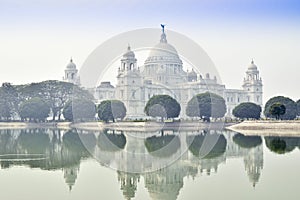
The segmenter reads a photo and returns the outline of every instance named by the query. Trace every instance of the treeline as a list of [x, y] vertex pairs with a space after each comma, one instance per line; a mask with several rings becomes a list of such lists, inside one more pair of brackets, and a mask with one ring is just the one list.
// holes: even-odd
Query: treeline
[[[300, 99], [296, 102], [291, 99], [287, 97], [281, 96], [277, 96], [269, 99], [266, 103], [264, 107], [264, 117], [268, 119], [273, 118], [279, 120], [277, 119], [288, 120], [293, 120], [300, 116]], [[242, 103], [235, 107], [233, 111], [233, 115], [238, 118], [243, 119], [260, 119], [261, 117], [262, 108], [260, 106], [253, 103], [248, 102], [246, 103]]]
[[[225, 115], [227, 110], [226, 105], [224, 98], [214, 93], [207, 92], [196, 95], [188, 101], [186, 109], [186, 115], [190, 117], [194, 117], [199, 118], [205, 121], [210, 121], [210, 119], [214, 119], [223, 118]], [[268, 119], [271, 118], [287, 120], [292, 120], [297, 118], [300, 114], [300, 99], [296, 102], [291, 99], [287, 97], [280, 96], [276, 96], [268, 100], [264, 108], [264, 117]], [[148, 116], [166, 118], [175, 118], [179, 116], [181, 109], [180, 105], [176, 100], [171, 97], [167, 95], [158, 95], [151, 97], [145, 108], [145, 112]], [[261, 119], [262, 115], [262, 110], [261, 106], [254, 103], [249, 102], [245, 102], [238, 105], [234, 108], [232, 113], [234, 117], [241, 119]]]
[[45, 121], [51, 114], [52, 118], [52, 121], [61, 120], [63, 112], [66, 107], [71, 105], [73, 100], [88, 101], [92, 102], [93, 96], [87, 91], [71, 83], [64, 82], [52, 80], [22, 85], [13, 85], [9, 83], [3, 83], [0, 89], [0, 120], [5, 121], [19, 120], [24, 121], [33, 121], [38, 122]]

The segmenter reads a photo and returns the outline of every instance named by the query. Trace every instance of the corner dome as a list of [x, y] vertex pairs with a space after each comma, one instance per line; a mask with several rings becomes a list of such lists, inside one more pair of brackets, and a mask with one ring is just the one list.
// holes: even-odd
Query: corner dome
[[188, 72], [188, 76], [193, 77], [193, 76], [197, 76], [197, 74], [192, 68], [192, 71], [190, 72]]
[[67, 66], [67, 69], [76, 69], [76, 65], [74, 64], [72, 58], [71, 58], [70, 62]]
[[130, 46], [128, 45], [127, 51], [123, 54], [123, 57], [126, 58], [135, 58], [135, 55], [133, 51], [132, 51]]
[[255, 65], [253, 60], [252, 60], [250, 65], [248, 67], [249, 70], [257, 70], [257, 66]]

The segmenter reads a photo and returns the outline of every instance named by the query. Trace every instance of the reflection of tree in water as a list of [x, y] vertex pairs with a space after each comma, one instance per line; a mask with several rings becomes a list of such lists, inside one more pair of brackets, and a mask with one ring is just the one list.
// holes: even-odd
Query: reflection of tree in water
[[123, 150], [126, 144], [126, 138], [124, 134], [122, 133], [120, 134], [116, 133], [113, 129], [112, 133], [109, 133], [108, 130], [104, 130], [103, 132], [99, 134], [97, 141], [97, 144], [100, 149], [104, 151], [111, 151], [111, 152]]
[[265, 142], [268, 149], [275, 153], [280, 154], [291, 152], [299, 145], [299, 138], [295, 137], [278, 137], [268, 136], [266, 137], [265, 138]]
[[[45, 170], [52, 170], [63, 169], [65, 180], [69, 187], [71, 189], [75, 182], [79, 168], [81, 159], [86, 158], [90, 156], [84, 145], [91, 149], [95, 148], [96, 140], [95, 135], [90, 133], [79, 133], [75, 130], [69, 130], [64, 134], [58, 129], [26, 129], [22, 130], [11, 130], [0, 131], [0, 155], [1, 153], [0, 162], [2, 168], [7, 168], [14, 165], [25, 165], [34, 168], [39, 168]], [[84, 141], [84, 144], [81, 142]]]
[[172, 135], [164, 135], [163, 131], [162, 130], [162, 135], [158, 137], [157, 136], [153, 136], [148, 138], [146, 138], [145, 143], [146, 148], [148, 152], [155, 156], [162, 157], [168, 157], [176, 153], [178, 150], [180, 146], [180, 140], [178, 136]]
[[[226, 150], [227, 143], [226, 138], [222, 135], [216, 133], [212, 133], [204, 131], [203, 134], [194, 136], [187, 136], [186, 141], [187, 139], [187, 144], [189, 145], [189, 149], [192, 153], [193, 155], [198, 157], [202, 157], [205, 159], [209, 159], [221, 156]], [[206, 142], [209, 144], [211, 140], [211, 145], [214, 145], [212, 146], [208, 146], [210, 145], [203, 147], [206, 149], [202, 149], [205, 140], [209, 142]]]
[[44, 132], [43, 130], [37, 129], [24, 129], [26, 130], [21, 130], [21, 134], [19, 136], [17, 140], [18, 143], [25, 152], [25, 153], [32, 154], [45, 154], [48, 150], [49, 152], [50, 144], [50, 140], [49, 135]]
[[235, 136], [234, 134], [233, 140], [236, 144], [243, 148], [253, 148], [262, 144], [262, 140], [260, 136], [246, 136], [239, 133], [238, 132]]
[[[87, 141], [95, 141], [95, 136], [92, 134], [85, 134], [79, 137], [79, 134], [75, 131], [71, 130], [67, 132], [61, 137], [61, 130], [35, 129], [26, 129], [22, 130], [16, 130], [0, 135], [0, 151], [1, 155], [6, 155], [6, 157], [2, 156], [1, 164], [7, 167], [11, 165], [27, 165], [34, 168], [38, 168], [50, 170], [53, 169], [58, 169], [76, 164], [79, 164], [81, 158], [89, 157], [89, 154], [82, 143], [80, 137], [87, 138]], [[91, 147], [93, 142], [89, 142]]]

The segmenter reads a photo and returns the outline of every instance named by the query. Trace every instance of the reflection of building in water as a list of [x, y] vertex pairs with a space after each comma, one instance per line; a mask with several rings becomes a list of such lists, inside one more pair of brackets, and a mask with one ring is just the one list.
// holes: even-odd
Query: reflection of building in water
[[[259, 145], [247, 148], [239, 145], [233, 141], [235, 133], [228, 131], [212, 131], [200, 133], [205, 137], [211, 138], [219, 134], [222, 142], [214, 146], [212, 150], [214, 154], [209, 154], [201, 158], [192, 153], [191, 149], [187, 150], [188, 146], [186, 138], [192, 135], [200, 135], [199, 132], [179, 131], [181, 132], [164, 131], [163, 136], [161, 132], [155, 132], [151, 133], [126, 131], [123, 132], [127, 141], [124, 149], [117, 151], [110, 152], [108, 156], [103, 157], [104, 160], [99, 157], [100, 162], [104, 162], [110, 166], [112, 166], [116, 169], [133, 172], [149, 171], [158, 167], [169, 166], [152, 172], [139, 174], [144, 177], [145, 182], [145, 186], [148, 190], [152, 199], [176, 199], [183, 184], [184, 177], [190, 177], [194, 178], [198, 175], [216, 173], [220, 164], [225, 163], [227, 159], [239, 157], [244, 159], [245, 168], [250, 181], [254, 186], [258, 181], [263, 164], [263, 149], [261, 143]], [[177, 148], [169, 154], [157, 154], [150, 152], [145, 147], [146, 138], [153, 138], [154, 135], [157, 140], [152, 141], [159, 143], [158, 139], [164, 136], [171, 135], [178, 136], [180, 142]], [[133, 198], [136, 190], [136, 185], [138, 178], [129, 173], [128, 174], [119, 172], [118, 178], [121, 183], [121, 187], [124, 196], [128, 199]], [[101, 152], [104, 156], [107, 152]], [[174, 163], [169, 161], [175, 161]]]
[[245, 170], [247, 171], [247, 174], [251, 183], [252, 183], [254, 188], [257, 183], [258, 183], [261, 172], [261, 171], [263, 168], [263, 153], [262, 146], [259, 146], [249, 150], [251, 151], [244, 157]]
[[[249, 148], [242, 147], [238, 145], [233, 141], [233, 137], [237, 135], [236, 134], [232, 132], [228, 131], [223, 135], [227, 136], [227, 141], [231, 141], [228, 144], [226, 152], [226, 156], [227, 158], [234, 157], [243, 157], [244, 161], [245, 169], [247, 173], [249, 180], [252, 184], [254, 186], [258, 183], [261, 172], [263, 168], [263, 147], [261, 144], [257, 143], [257, 140], [258, 139], [261, 140], [261, 138], [256, 136], [252, 136], [248, 137], [246, 136], [242, 136], [245, 138], [249, 138], [245, 141], [249, 144], [248, 145]], [[256, 140], [255, 139], [256, 144], [254, 144], [250, 149], [253, 138], [255, 138]]]
[[192, 175], [197, 172], [197, 168], [193, 166], [182, 165], [182, 162], [179, 166], [179, 164], [175, 164], [154, 172], [144, 174], [145, 184], [145, 186], [148, 190], [151, 198], [157, 200], [176, 200], [179, 194], [181, 188], [183, 187], [184, 177]]
[[129, 173], [122, 172], [118, 171], [118, 181], [120, 182], [121, 186], [121, 188], [120, 188], [123, 192], [124, 197], [128, 200], [129, 200], [135, 197], [135, 193], [137, 189], [137, 184], [140, 180], [140, 176], [139, 174]]
[[63, 169], [63, 173], [65, 181], [69, 188], [71, 190], [75, 183], [79, 170], [80, 160], [85, 157], [87, 157], [87, 153], [83, 151], [82, 144], [78, 136], [77, 132], [67, 132], [57, 129], [25, 129], [23, 130], [0, 130], [0, 155], [5, 155], [5, 160], [0, 159], [1, 167], [7, 168], [14, 165], [25, 165], [34, 168], [39, 168], [43, 170], [54, 170]]
[[76, 165], [71, 167], [65, 168], [63, 169], [64, 175], [64, 177], [65, 181], [68, 186], [70, 191], [71, 191], [73, 186], [74, 186], [75, 183], [77, 178], [77, 174], [79, 173], [79, 165]]
[[[97, 136], [93, 135], [92, 140], [97, 142], [94, 156], [103, 164], [112, 168], [131, 172], [155, 169], [161, 169], [156, 171], [147, 173], [134, 174], [119, 172], [118, 176], [123, 194], [127, 199], [133, 198], [135, 194], [140, 176], [144, 176], [145, 186], [149, 191], [150, 195], [155, 199], [175, 199], [183, 185], [184, 177], [190, 177], [194, 178], [201, 174], [205, 174], [209, 175], [213, 172], [217, 172], [219, 165], [226, 162], [226, 160], [235, 157], [242, 158], [244, 161], [245, 169], [250, 181], [254, 186], [258, 183], [263, 165], [263, 148], [261, 143], [251, 141], [248, 137], [244, 136], [240, 142], [234, 140], [237, 134], [229, 131], [222, 131], [194, 132], [186, 131], [174, 132], [170, 131], [158, 132], [142, 132], [125, 131], [109, 133], [115, 136], [110, 138], [111, 143], [103, 143], [99, 142], [99, 138], [102, 133]], [[0, 153], [8, 155], [25, 154], [29, 156], [43, 152], [43, 156], [47, 160], [11, 161], [0, 161], [2, 167], [8, 167], [12, 165], [26, 165], [32, 167], [47, 170], [63, 169], [65, 181], [71, 190], [74, 185], [79, 171], [80, 160], [85, 157], [90, 156], [85, 150], [82, 145], [82, 140], [76, 132], [69, 131], [65, 133], [62, 131], [37, 130], [39, 131], [12, 131], [6, 134], [0, 134]], [[223, 134], [222, 138], [226, 140], [225, 150], [222, 148], [215, 148], [212, 150], [223, 150], [210, 156], [201, 158], [197, 157], [188, 146], [186, 138], [192, 135], [200, 135], [210, 134], [209, 135]], [[175, 136], [180, 142], [176, 143], [168, 149], [167, 154], [155, 154], [145, 147], [145, 139], [155, 136], [156, 140], [151, 140], [159, 143], [159, 139], [169, 135]], [[118, 145], [119, 149], [114, 147], [112, 144]], [[164, 169], [165, 165], [170, 165]]]

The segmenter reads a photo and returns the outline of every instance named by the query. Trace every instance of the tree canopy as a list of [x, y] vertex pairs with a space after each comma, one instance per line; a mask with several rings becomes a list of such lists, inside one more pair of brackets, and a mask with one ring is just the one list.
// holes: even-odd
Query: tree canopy
[[186, 110], [187, 115], [191, 117], [209, 118], [211, 117], [215, 118], [219, 118], [224, 117], [224, 116], [226, 112], [226, 107], [225, 100], [220, 96], [216, 94], [208, 92], [200, 94], [199, 94], [195, 96], [188, 102]]
[[105, 121], [105, 122], [109, 122], [110, 120], [114, 121], [117, 119], [123, 119], [126, 115], [126, 108], [123, 102], [122, 102], [118, 100], [104, 100], [106, 101], [102, 101], [99, 105], [97, 111], [99, 119]]
[[20, 109], [20, 116], [22, 119], [26, 119], [38, 121], [45, 121], [45, 120], [49, 115], [50, 110], [49, 105], [40, 98], [36, 97], [31, 99], [30, 99], [21, 104]]
[[296, 102], [297, 106], [297, 116], [300, 116], [300, 100], [299, 100]]
[[271, 106], [275, 103], [280, 103], [284, 105], [286, 109], [286, 113], [281, 116], [281, 119], [288, 120], [292, 120], [296, 118], [297, 114], [297, 104], [291, 99], [287, 97], [280, 96], [276, 96], [268, 100], [266, 104], [265, 105], [264, 115], [267, 117], [273, 117], [270, 111]]
[[63, 109], [68, 101], [79, 98], [87, 99], [92, 100], [94, 96], [87, 91], [74, 84], [60, 81], [53, 80], [43, 81], [43, 82], [27, 84], [23, 85], [12, 85], [9, 83], [3, 83], [0, 89], [0, 118], [2, 119], [9, 120], [20, 116], [20, 105], [30, 99], [35, 98], [39, 98], [43, 100], [50, 108], [53, 115], [52, 120], [60, 120]]
[[0, 119], [3, 119], [7, 121], [11, 119], [18, 111], [19, 100], [17, 90], [16, 92], [16, 87], [14, 86], [9, 83], [3, 83], [1, 88], [0, 86]]
[[82, 89], [76, 85], [72, 83], [65, 82], [53, 80], [50, 80], [37, 83], [33, 83], [26, 85], [22, 85], [18, 87], [19, 89], [20, 96], [24, 99], [35, 97], [39, 97], [48, 103], [53, 114], [53, 121], [57, 117], [59, 121], [64, 107], [67, 102], [73, 99], [87, 99], [92, 100], [93, 96], [87, 91]]
[[236, 117], [242, 119], [259, 119], [262, 111], [261, 106], [258, 105], [250, 102], [245, 102], [247, 103], [242, 103], [236, 106], [233, 110], [232, 114]]
[[280, 119], [280, 116], [284, 115], [286, 111], [286, 107], [282, 104], [278, 102], [273, 104], [272, 104], [269, 111], [270, 115], [274, 116], [277, 118], [275, 119]]
[[96, 110], [95, 104], [90, 100], [86, 99], [75, 99], [71, 101], [68, 101], [63, 110], [63, 115], [66, 120], [71, 121], [78, 121], [78, 120], [82, 121], [91, 120], [95, 118]]
[[175, 118], [179, 116], [181, 109], [180, 105], [175, 99], [168, 95], [155, 95], [149, 99], [145, 107], [144, 112], [145, 112], [147, 116], [157, 117], [166, 118]]

